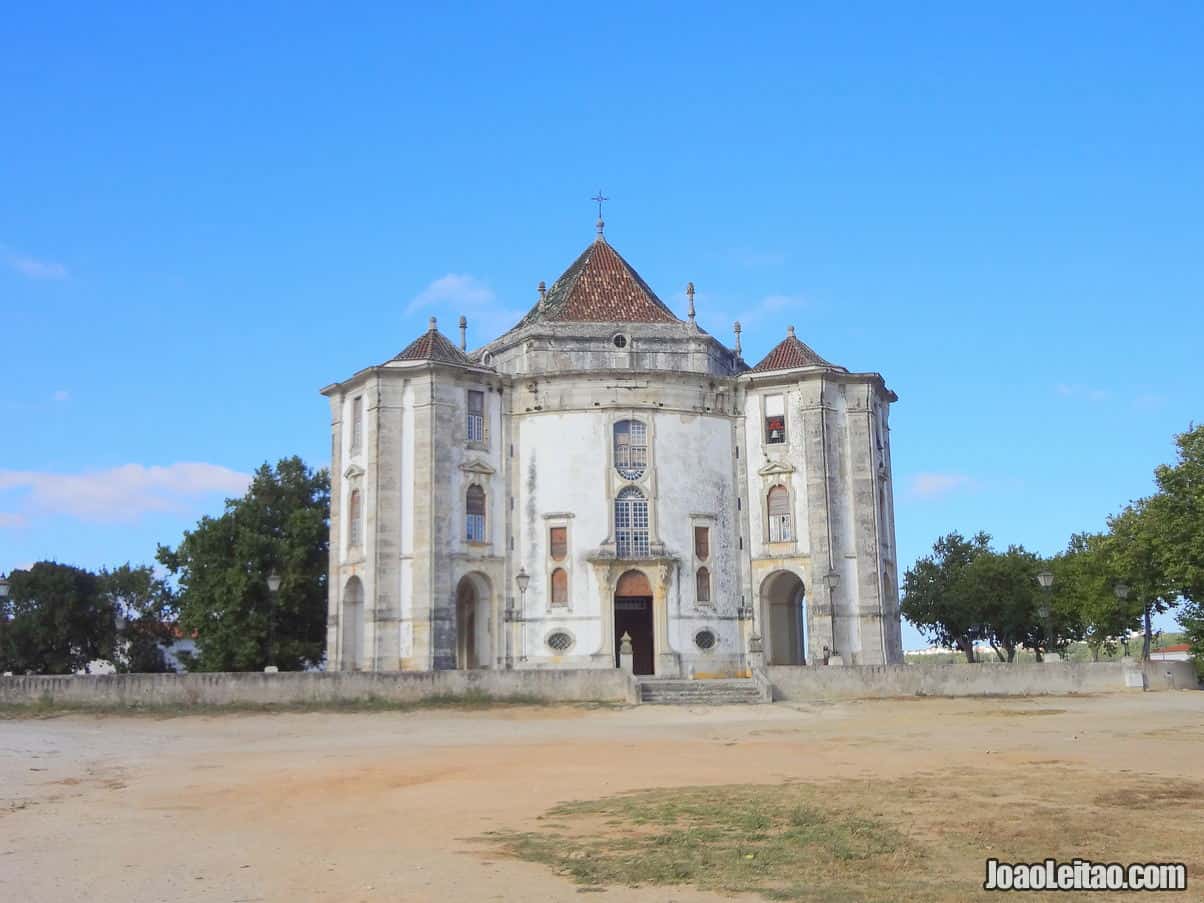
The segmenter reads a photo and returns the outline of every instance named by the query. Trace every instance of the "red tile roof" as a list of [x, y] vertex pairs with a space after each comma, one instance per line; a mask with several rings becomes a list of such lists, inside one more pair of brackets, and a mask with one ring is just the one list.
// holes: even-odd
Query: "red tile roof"
[[393, 359], [401, 361], [430, 360], [462, 364], [469, 364], [468, 359], [465, 354], [436, 329], [436, 320], [432, 316], [428, 331], [416, 339]]
[[752, 368], [752, 372], [762, 372], [814, 366], [832, 367], [833, 365], [818, 355], [815, 351], [795, 337], [793, 327], [790, 327], [786, 338], [776, 346], [757, 364]]
[[655, 294], [634, 269], [604, 240], [600, 238], [591, 244], [553, 284], [542, 300], [533, 307], [518, 325], [522, 326], [541, 321], [602, 322], [681, 322]]

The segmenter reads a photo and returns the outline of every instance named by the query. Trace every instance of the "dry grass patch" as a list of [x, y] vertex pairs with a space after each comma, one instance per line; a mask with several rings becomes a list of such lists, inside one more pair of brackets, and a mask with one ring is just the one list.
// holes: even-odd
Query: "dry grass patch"
[[[543, 816], [538, 831], [496, 832], [485, 838], [515, 857], [545, 864], [583, 886], [689, 885], [723, 893], [752, 892], [771, 900], [824, 901], [957, 901], [993, 898], [981, 889], [986, 857], [1015, 862], [1079, 858], [1119, 862], [1187, 861], [1190, 892], [1204, 885], [1204, 820], [1199, 803], [1204, 797], [1204, 783], [1186, 780], [1161, 781], [1045, 763], [915, 774], [906, 779], [692, 787], [638, 791], [600, 800], [559, 804]], [[1120, 900], [1126, 896], [1096, 894], [1025, 894], [1031, 900]]]

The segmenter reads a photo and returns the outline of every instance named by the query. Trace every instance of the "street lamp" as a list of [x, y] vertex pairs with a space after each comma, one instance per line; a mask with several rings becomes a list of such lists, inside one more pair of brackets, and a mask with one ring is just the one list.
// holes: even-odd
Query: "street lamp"
[[275, 671], [275, 649], [274, 644], [275, 622], [275, 612], [278, 592], [281, 585], [281, 578], [274, 568], [267, 578], [267, 584], [269, 591], [270, 603], [268, 633], [268, 663], [267, 667]]
[[834, 600], [835, 591], [838, 587], [840, 582], [840, 574], [833, 568], [823, 578], [823, 582], [828, 591], [828, 598], [831, 622], [832, 647], [828, 652], [828, 663], [830, 664], [832, 659], [837, 658], [840, 654], [837, 647], [837, 641], [836, 614]]
[[4, 599], [9, 596], [10, 588], [10, 583], [5, 574], [0, 573], [0, 599]]
[[[1121, 582], [1114, 585], [1114, 594], [1118, 602], [1118, 609], [1122, 607], [1124, 601], [1129, 595], [1130, 589], [1127, 584]], [[1124, 657], [1129, 657], [1128, 638], [1128, 632], [1126, 628], [1122, 634], [1121, 643]]]
[[1037, 574], [1037, 580], [1046, 595], [1039, 609], [1039, 614], [1044, 621], [1047, 645], [1045, 651], [1046, 655], [1052, 656], [1052, 660], [1057, 660], [1057, 653], [1052, 651], [1054, 640], [1052, 626], [1051, 609], [1049, 599], [1054, 581], [1054, 574], [1047, 569]]
[[520, 603], [518, 619], [519, 623], [520, 651], [519, 661], [526, 661], [525, 650], [525, 632], [523, 626], [525, 615], [525, 594], [530, 582], [530, 575], [525, 571], [525, 567], [521, 567], [515, 578], [520, 594]]

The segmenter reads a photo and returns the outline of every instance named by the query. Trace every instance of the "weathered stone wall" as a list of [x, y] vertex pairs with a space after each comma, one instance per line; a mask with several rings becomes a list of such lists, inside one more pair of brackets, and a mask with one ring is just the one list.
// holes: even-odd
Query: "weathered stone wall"
[[416, 702], [436, 696], [484, 693], [494, 696], [531, 696], [550, 701], [598, 701], [633, 702], [637, 699], [634, 682], [624, 671], [594, 670], [386, 672], [265, 673], [153, 674], [95, 676], [38, 676], [0, 677], [0, 705], [43, 703], [76, 706], [278, 705], [367, 701]]
[[[774, 700], [804, 701], [820, 699], [913, 696], [950, 696], [1037, 695], [1108, 692], [1142, 688], [1138, 666], [1119, 662], [1087, 663], [1058, 662], [1026, 664], [978, 664], [857, 666], [835, 667], [767, 667], [766, 672], [774, 687]], [[1190, 662], [1153, 662], [1146, 666], [1146, 686], [1152, 690], [1196, 688], [1197, 680]], [[1126, 679], [1126, 671], [1139, 678], [1136, 682]]]

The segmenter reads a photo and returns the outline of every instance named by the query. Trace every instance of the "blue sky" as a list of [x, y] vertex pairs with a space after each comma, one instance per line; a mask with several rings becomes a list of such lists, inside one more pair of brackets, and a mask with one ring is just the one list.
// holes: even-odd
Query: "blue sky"
[[0, 148], [0, 423], [0, 571], [48, 557], [89, 566], [148, 561], [266, 460], [297, 453], [316, 465], [328, 461], [328, 408], [318, 388], [398, 352], [436, 313], [447, 333], [466, 312], [474, 345], [504, 329], [593, 237], [593, 192], [608, 193], [607, 236], [679, 314], [686, 281], [695, 282], [700, 324], [725, 339], [741, 318], [747, 359], [757, 359], [793, 325], [819, 353], [852, 369], [881, 371], [901, 398], [891, 415], [901, 570], [946, 530], [985, 531], [1048, 554], [1152, 486], [1152, 467], [1172, 457], [1172, 435], [1201, 418], [1199, 348], [1204, 329], [1203, 15], [1197, 4], [815, 4], [464, 8], [213, 4], [192, 9], [45, 3], [12, 7], [0, 43], [6, 125]]

